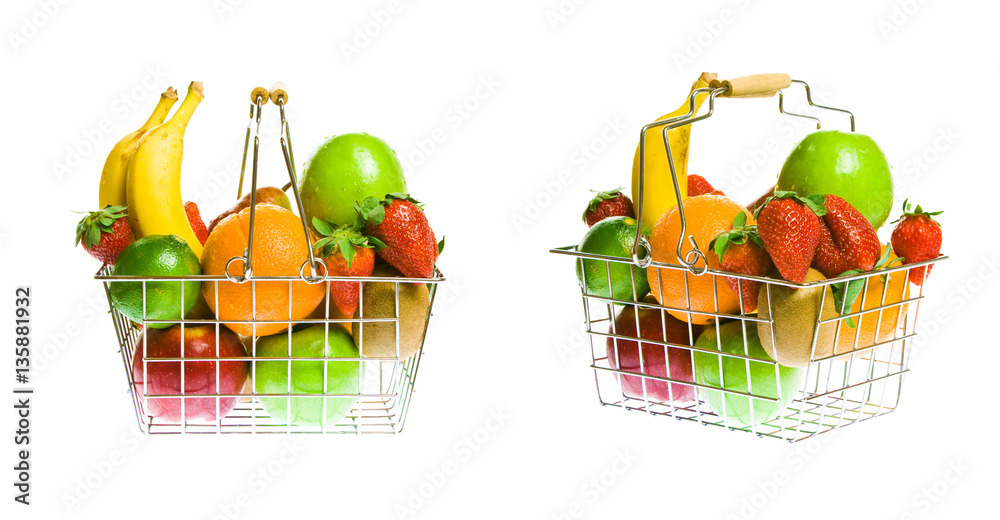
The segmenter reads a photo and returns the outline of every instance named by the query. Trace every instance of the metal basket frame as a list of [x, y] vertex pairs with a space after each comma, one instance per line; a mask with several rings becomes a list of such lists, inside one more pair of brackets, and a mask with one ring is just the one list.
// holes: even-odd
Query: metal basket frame
[[[692, 236], [686, 236], [692, 247], [685, 255], [682, 250], [686, 229], [683, 202], [667, 135], [669, 130], [711, 117], [716, 97], [727, 95], [730, 88], [713, 80], [712, 86], [691, 91], [688, 114], [644, 126], [640, 135], [640, 173], [635, 213], [641, 216], [645, 166], [645, 133], [661, 126], [682, 226], [676, 251], [679, 264], [652, 261], [648, 240], [639, 229], [632, 250], [632, 259], [580, 252], [575, 245], [550, 249], [551, 253], [575, 257], [586, 277], [585, 262], [604, 262], [608, 295], [589, 293], [581, 286], [586, 330], [591, 346], [591, 363], [601, 405], [747, 432], [793, 442], [892, 412], [897, 407], [915, 335], [920, 302], [924, 299], [922, 284], [908, 298], [910, 269], [941, 262], [946, 256], [903, 266], [899, 265], [870, 272], [803, 283], [746, 275], [708, 268], [706, 257]], [[781, 399], [754, 392], [750, 362], [773, 365], [778, 396], [782, 396], [781, 380], [775, 351], [769, 361], [750, 356], [746, 338], [746, 327], [767, 324], [774, 332], [774, 318], [764, 319], [743, 309], [742, 283], [738, 283], [739, 314], [719, 312], [719, 283], [725, 285], [724, 277], [796, 288], [818, 288], [824, 291], [816, 321], [810, 355], [801, 384], [791, 401], [779, 404], [780, 411], [774, 419], [758, 422], [754, 416], [757, 401], [776, 403]], [[720, 328], [722, 320], [739, 320], [743, 328], [743, 355], [724, 352], [719, 338], [715, 351], [695, 347], [694, 325], [687, 323], [691, 346], [661, 341], [640, 338], [639, 312], [634, 312], [636, 336], [618, 334], [615, 329], [616, 311], [628, 307], [715, 317], [709, 327]], [[634, 269], [628, 269], [633, 300], [614, 299], [612, 264], [655, 269], [661, 291], [663, 269], [684, 271], [686, 309], [638, 301]], [[695, 351], [718, 356], [720, 387], [701, 385], [691, 380], [670, 377], [671, 362], [665, 362], [666, 377], [649, 374], [645, 362], [647, 345], [663, 347], [665, 359], [669, 359], [668, 347], [685, 351], [694, 365]], [[823, 304], [833, 285], [863, 279], [860, 311], [823, 319]], [[890, 282], [884, 282], [879, 306], [871, 306], [867, 300], [869, 284], [875, 277], [889, 276], [905, 270], [900, 301], [886, 301]], [[712, 276], [715, 312], [692, 308], [689, 281], [691, 276]], [[872, 345], [860, 345], [861, 332], [854, 333], [854, 344], [848, 349], [840, 343], [841, 329], [849, 318], [859, 321], [877, 320]], [[722, 357], [744, 359], [747, 393], [726, 388]], [[632, 342], [638, 350], [639, 372], [614, 368], [605, 346], [608, 340], [613, 340], [616, 359], [622, 360], [622, 341]], [[749, 426], [730, 421], [725, 409], [730, 395], [747, 399], [751, 418]], [[832, 355], [817, 357], [816, 344], [821, 325], [836, 325]], [[891, 338], [879, 341], [884, 311], [900, 308]], [[694, 401], [674, 403], [674, 385], [694, 387]], [[642, 396], [627, 395], [621, 377], [642, 380]], [[648, 385], [653, 382], [665, 382], [670, 399], [650, 398]], [[789, 80], [804, 86], [809, 105], [848, 114], [854, 132], [854, 117], [850, 111], [813, 104], [808, 84], [800, 80]], [[705, 392], [724, 393], [723, 410], [711, 410]], [[780, 113], [817, 120], [817, 129], [821, 128], [819, 118], [785, 111], [783, 90], [777, 89]], [[695, 97], [708, 94], [708, 113], [696, 116]], [[769, 290], [766, 304], [770, 311], [772, 303]]]
[[[106, 265], [94, 276], [104, 284], [139, 427], [147, 434], [188, 434], [335, 433], [360, 434], [401, 432], [408, 413], [438, 284], [446, 280], [436, 267], [431, 278], [412, 278], [379, 276], [357, 277], [329, 276], [325, 263], [313, 254], [313, 244], [298, 188], [288, 122], [285, 115], [288, 94], [284, 84], [277, 83], [269, 89], [258, 87], [251, 91], [249, 117], [244, 144], [238, 198], [241, 193], [249, 156], [251, 168], [251, 195], [247, 246], [242, 255], [229, 258], [223, 275], [165, 276], [148, 277], [112, 275]], [[262, 110], [269, 100], [278, 106], [281, 126], [280, 143], [289, 178], [285, 190], [291, 188], [301, 221], [308, 250], [308, 259], [298, 268], [298, 276], [260, 276], [253, 273], [253, 245], [259, 150], [259, 133]], [[198, 319], [185, 316], [167, 320], [149, 319], [146, 307], [147, 285], [154, 282], [179, 284], [178, 308], [183, 309], [185, 284], [193, 281], [214, 284], [215, 309], [219, 309], [219, 284], [250, 284], [251, 320]], [[353, 338], [359, 351], [358, 357], [300, 357], [291, 355], [293, 327], [300, 325], [324, 325], [324, 343], [329, 341], [330, 327], [367, 323], [392, 323], [395, 330], [394, 357], [365, 356], [363, 325], [358, 338]], [[392, 317], [365, 317], [364, 312], [364, 290], [360, 291], [357, 317], [331, 317], [331, 284], [338, 282], [394, 284], [394, 311]], [[408, 359], [401, 356], [400, 325], [400, 292], [402, 284], [427, 284], [429, 298], [420, 345]], [[143, 382], [140, 393], [133, 375], [133, 359], [140, 338], [144, 347], [149, 326], [161, 323], [177, 324], [181, 329], [180, 357], [148, 358], [145, 348], [142, 352]], [[288, 320], [258, 320], [257, 283], [282, 283], [288, 283]], [[295, 285], [302, 284], [325, 284], [325, 309], [321, 318], [292, 319], [292, 304]], [[157, 394], [150, 391], [147, 377], [149, 363], [180, 363], [180, 394]], [[115, 308], [112, 298], [112, 284], [142, 283], [142, 320], [135, 323]], [[291, 371], [295, 362], [323, 362], [323, 393], [292, 392]], [[286, 393], [258, 394], [254, 385], [258, 363], [286, 362]], [[215, 326], [215, 357], [185, 357], [185, 327]], [[252, 325], [253, 335], [240, 337], [247, 350], [247, 357], [220, 357], [220, 328], [235, 323]], [[213, 363], [215, 370], [215, 393], [188, 393], [185, 384], [186, 363]], [[357, 391], [348, 393], [330, 393], [327, 386], [330, 363], [357, 363]], [[241, 361], [249, 363], [249, 375], [240, 394], [220, 392], [220, 364]], [[319, 427], [296, 424], [290, 420], [292, 401], [321, 399]], [[273, 357], [254, 356], [257, 339], [286, 334], [288, 355]], [[150, 399], [177, 400], [180, 405], [180, 422], [169, 422], [148, 413]], [[189, 400], [201, 401], [214, 398], [216, 410], [213, 421], [189, 420], [186, 406]], [[349, 399], [354, 403], [344, 419], [329, 425], [327, 419], [327, 406], [330, 399]], [[285, 398], [285, 421], [273, 419], [264, 408], [261, 399]], [[285, 324], [287, 329], [270, 336], [257, 336], [257, 324]], [[238, 399], [235, 408], [227, 414], [220, 413], [222, 400]], [[233, 263], [240, 263], [240, 274], [230, 273]]]

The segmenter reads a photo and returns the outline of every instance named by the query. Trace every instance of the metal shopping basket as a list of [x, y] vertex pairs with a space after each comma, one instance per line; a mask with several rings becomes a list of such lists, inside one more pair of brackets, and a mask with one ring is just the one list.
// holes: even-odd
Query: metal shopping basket
[[[646, 269], [650, 276], [662, 277], [667, 270], [684, 272], [684, 307], [661, 306], [656, 300], [616, 299], [610, 288], [605, 295], [581, 290], [586, 330], [590, 340], [593, 368], [600, 404], [635, 412], [727, 428], [794, 442], [892, 412], [898, 405], [914, 341], [923, 287], [909, 284], [909, 269], [943, 261], [946, 257], [854, 275], [803, 283], [744, 275], [708, 268], [706, 258], [708, 244], [695, 244], [692, 236], [685, 239], [684, 205], [668, 137], [669, 130], [709, 118], [714, 113], [716, 98], [778, 96], [780, 112], [789, 116], [810, 118], [820, 127], [819, 118], [785, 111], [783, 90], [796, 83], [804, 88], [808, 104], [818, 109], [848, 114], [854, 132], [854, 116], [850, 111], [814, 104], [808, 84], [784, 74], [765, 74], [726, 81], [712, 80], [709, 87], [692, 90], [687, 114], [643, 126], [638, 147], [643, 158], [648, 131], [661, 130], [682, 225], [677, 246], [678, 265], [651, 260], [648, 238], [638, 231], [630, 258], [584, 253], [573, 246], [554, 248], [550, 252], [574, 257], [583, 273], [585, 263], [592, 263], [611, 289], [616, 276], [629, 277], [633, 297], [637, 295], [635, 268]], [[779, 365], [773, 341], [768, 356], [751, 355], [748, 329], [753, 328], [776, 335], [772, 293], [783, 288], [816, 291], [819, 306], [813, 326], [806, 364], [795, 369], [795, 377], [786, 377], [792, 368]], [[719, 287], [726, 287], [724, 277], [763, 282], [769, 290], [759, 301], [761, 312], [747, 313], [741, 303], [737, 312], [719, 312]], [[659, 313], [661, 326], [664, 313], [710, 316], [712, 323], [706, 326], [687, 325], [690, 342], [673, 343], [664, 329], [643, 337], [640, 313]], [[857, 312], [830, 312], [833, 287], [862, 283]], [[689, 286], [696, 277], [712, 277], [714, 309], [693, 306]], [[721, 327], [742, 329], [742, 348], [724, 349]], [[641, 216], [646, 163], [640, 159], [636, 214]], [[696, 346], [695, 337], [706, 329], [714, 329], [714, 340]], [[697, 95], [707, 95], [708, 110], [698, 116], [695, 101]], [[860, 327], [875, 324], [873, 333], [851, 331], [848, 319]], [[898, 296], [890, 287], [903, 277]], [[635, 358], [626, 368], [624, 356]], [[697, 378], [699, 365], [706, 376]], [[742, 282], [737, 295], [742, 302]], [[682, 251], [688, 241], [694, 246]], [[676, 367], [691, 366], [690, 372]]]
[[[139, 428], [148, 434], [381, 433], [400, 433], [408, 413], [438, 284], [446, 280], [436, 268], [432, 278], [368, 277], [329, 277], [323, 262], [312, 255], [313, 248], [299, 195], [285, 107], [289, 96], [283, 85], [277, 84], [269, 90], [259, 87], [251, 92], [250, 123], [247, 128], [243, 159], [244, 169], [252, 143], [252, 193], [256, 194], [260, 119], [263, 106], [269, 99], [279, 107], [281, 122], [281, 146], [295, 200], [311, 254], [297, 276], [256, 276], [252, 270], [253, 222], [257, 200], [251, 200], [249, 238], [244, 256], [230, 259], [225, 275], [143, 277], [111, 275], [106, 265], [95, 276], [105, 288]], [[114, 306], [111, 295], [113, 284], [140, 284], [144, 302], [149, 284], [169, 282], [180, 286], [180, 306], [187, 282], [213, 283], [217, 300], [220, 284], [250, 284], [254, 317], [258, 316], [257, 284], [288, 283], [289, 319], [222, 320], [213, 318], [149, 319], [144, 304], [142, 322], [134, 323]], [[391, 316], [365, 316], [364, 290], [357, 317], [338, 317], [327, 296], [310, 318], [292, 319], [292, 305], [296, 286], [323, 284], [327, 295], [333, 282], [387, 283], [394, 294], [395, 309]], [[182, 338], [178, 357], [152, 357], [145, 355], [150, 326], [162, 323], [176, 324], [183, 339], [186, 327], [210, 327], [215, 333], [214, 356], [185, 358], [187, 351]], [[324, 341], [340, 327], [348, 328], [361, 323], [357, 355], [344, 357], [323, 351], [315, 357], [292, 355], [293, 332], [309, 326], [324, 327]], [[240, 337], [248, 357], [220, 355], [220, 336], [228, 324], [250, 325], [255, 332], [260, 325], [285, 324], [288, 329], [269, 337], [285, 343], [287, 355], [255, 356], [256, 333]], [[401, 356], [400, 295], [408, 284], [426, 284], [428, 306], [415, 355]], [[367, 329], [363, 323], [395, 328], [395, 356], [382, 351], [378, 356], [366, 354], [363, 335]], [[277, 365], [288, 373], [284, 391], [257, 392], [254, 382], [263, 367]], [[179, 377], [178, 387], [169, 392], [150, 388], [148, 374], [155, 365], [168, 365]], [[228, 392], [221, 390], [224, 366], [245, 363], [248, 374], [244, 385]], [[309, 362], [320, 375], [320, 388], [308, 390], [293, 386], [291, 374]], [[184, 378], [204, 377], [207, 369], [210, 384], [193, 392]], [[335, 368], [348, 385], [331, 389], [328, 376]], [[173, 405], [180, 412], [166, 418], [152, 410], [162, 410]], [[311, 410], [317, 421], [293, 420], [293, 411], [301, 417]], [[229, 264], [242, 264], [242, 275], [231, 275]], [[331, 407], [343, 407], [345, 412], [331, 416]], [[285, 413], [268, 413], [268, 403]], [[203, 413], [195, 417], [195, 407]]]

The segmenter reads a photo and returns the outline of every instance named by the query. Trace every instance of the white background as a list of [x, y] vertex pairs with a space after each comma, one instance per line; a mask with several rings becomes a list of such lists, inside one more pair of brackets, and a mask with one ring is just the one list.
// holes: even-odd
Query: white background
[[[14, 286], [32, 285], [35, 353], [31, 507], [12, 503], [13, 487], [4, 484], [4, 518], [114, 517], [271, 518], [309, 511], [318, 518], [595, 518], [658, 517], [755, 518], [964, 518], [993, 514], [997, 464], [995, 399], [997, 258], [993, 196], [996, 168], [997, 7], [989, 2], [892, 0], [826, 3], [784, 2], [439, 1], [283, 2], [220, 0], [197, 2], [64, 2], [6, 1], [2, 9], [4, 89], [0, 255], [3, 259], [2, 314], [12, 318]], [[811, 82], [820, 101], [854, 110], [860, 131], [876, 138], [895, 167], [897, 195], [942, 210], [948, 262], [934, 269], [920, 313], [925, 325], [897, 413], [800, 445], [601, 408], [593, 387], [571, 259], [547, 253], [547, 248], [575, 243], [586, 230], [579, 216], [591, 190], [627, 186], [639, 126], [677, 107], [702, 69], [732, 76], [781, 70]], [[388, 141], [408, 164], [409, 191], [425, 203], [434, 231], [449, 238], [439, 265], [449, 278], [438, 299], [407, 427], [399, 437], [139, 437], [102, 288], [91, 277], [99, 266], [71, 242], [77, 211], [95, 208], [100, 169], [113, 142], [142, 123], [163, 88], [204, 80], [206, 96], [188, 128], [184, 161], [184, 198], [200, 201], [206, 221], [233, 202], [237, 181], [228, 166], [240, 158], [249, 89], [281, 79], [288, 84], [294, 140], [300, 164], [315, 144], [331, 134], [365, 130]], [[720, 103], [716, 117], [695, 129], [690, 173], [699, 173], [745, 204], [772, 182], [786, 154], [808, 130], [777, 118], [776, 99]], [[286, 179], [275, 139], [269, 140], [262, 161], [261, 184], [282, 185]], [[13, 479], [13, 414], [5, 410], [1, 448], [5, 483]], [[11, 349], [4, 349], [3, 380], [13, 373]], [[251, 504], [235, 512], [233, 502], [243, 492]], [[458, 469], [444, 478], [434, 475], [448, 462]], [[611, 486], [598, 491], [587, 482], [603, 477]], [[441, 143], [418, 147], [438, 129]], [[475, 436], [475, 452], [456, 448]], [[527, 225], [515, 226], [515, 215], [530, 215]], [[265, 479], [257, 474], [262, 467], [279, 474]]]

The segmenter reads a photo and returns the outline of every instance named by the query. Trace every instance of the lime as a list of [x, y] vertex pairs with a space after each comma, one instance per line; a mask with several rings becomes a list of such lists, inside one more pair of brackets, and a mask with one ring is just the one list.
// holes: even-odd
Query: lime
[[407, 193], [402, 167], [394, 151], [382, 139], [363, 133], [350, 133], [328, 138], [322, 142], [307, 160], [299, 185], [302, 203], [308, 223], [315, 217], [340, 225], [353, 223], [356, 217], [354, 204], [370, 196], [381, 199], [390, 193]]
[[[576, 266], [577, 280], [588, 295], [613, 298], [618, 300], [639, 301], [650, 291], [645, 270], [631, 263], [631, 251], [636, 236], [637, 220], [630, 217], [618, 216], [601, 220], [589, 229], [577, 248], [579, 252], [611, 256], [628, 259], [629, 263], [602, 260], [588, 259], [577, 261]], [[611, 282], [611, 290], [609, 295], [609, 275]]]
[[[109, 291], [112, 303], [117, 310], [134, 322], [143, 322], [147, 320], [171, 320], [180, 318], [185, 315], [194, 307], [200, 293], [201, 281], [194, 280], [183, 282], [183, 303], [181, 297], [182, 281], [111, 281]], [[200, 275], [201, 271], [198, 258], [185, 241], [176, 235], [150, 235], [133, 242], [123, 250], [110, 270], [112, 276], [129, 276], [148, 277]], [[172, 323], [147, 323], [150, 328], [168, 328]], [[143, 313], [143, 284], [145, 284], [145, 317]]]

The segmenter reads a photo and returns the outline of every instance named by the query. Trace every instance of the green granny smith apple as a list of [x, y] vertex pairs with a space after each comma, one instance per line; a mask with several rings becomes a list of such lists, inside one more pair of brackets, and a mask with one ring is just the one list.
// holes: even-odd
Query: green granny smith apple
[[[324, 394], [324, 363], [326, 366], [326, 394], [354, 394], [359, 392], [359, 361], [268, 361], [255, 360], [254, 385], [256, 394]], [[291, 358], [301, 357], [312, 358], [359, 358], [359, 352], [351, 336], [341, 327], [334, 325], [315, 325], [291, 334]], [[288, 421], [299, 426], [322, 426], [324, 397], [314, 396], [300, 397], [260, 397], [264, 408], [274, 421], [284, 424]], [[289, 334], [285, 332], [258, 339], [254, 357], [289, 357]], [[325, 426], [330, 427], [342, 420], [351, 409], [356, 398], [326, 398]], [[289, 380], [288, 362], [292, 364]], [[323, 344], [328, 329], [328, 340]]]
[[365, 133], [350, 133], [328, 138], [318, 146], [306, 162], [299, 184], [299, 189], [308, 223], [314, 216], [338, 225], [354, 223], [356, 215], [353, 205], [372, 195], [381, 200], [387, 193], [407, 193], [402, 167], [394, 151], [383, 140]]
[[[806, 372], [806, 368], [792, 368], [779, 366], [777, 379], [774, 365], [759, 341], [756, 325], [749, 323], [746, 327], [747, 352], [744, 351], [743, 326], [739, 320], [720, 325], [718, 334], [715, 327], [708, 327], [698, 338], [693, 347], [718, 351], [720, 343], [722, 352], [745, 355], [763, 362], [747, 361], [743, 359], [698, 351], [694, 352], [694, 368], [695, 381], [699, 384], [770, 398], [778, 398], [778, 379], [781, 384], [781, 403], [699, 388], [698, 393], [707, 398], [709, 404], [718, 415], [727, 418], [730, 424], [746, 426], [767, 422], [777, 417], [792, 399], [799, 387]], [[723, 375], [720, 382], [720, 356]], [[747, 374], [747, 364], [749, 364], [749, 385]], [[751, 400], [753, 401], [751, 418]]]
[[817, 131], [805, 137], [796, 147], [787, 158], [777, 180], [776, 191], [793, 191], [804, 196], [815, 194], [835, 194], [846, 200], [868, 219], [874, 228], [878, 229], [887, 219], [893, 205], [893, 183], [889, 165], [884, 154], [874, 140], [863, 134], [834, 131]]

